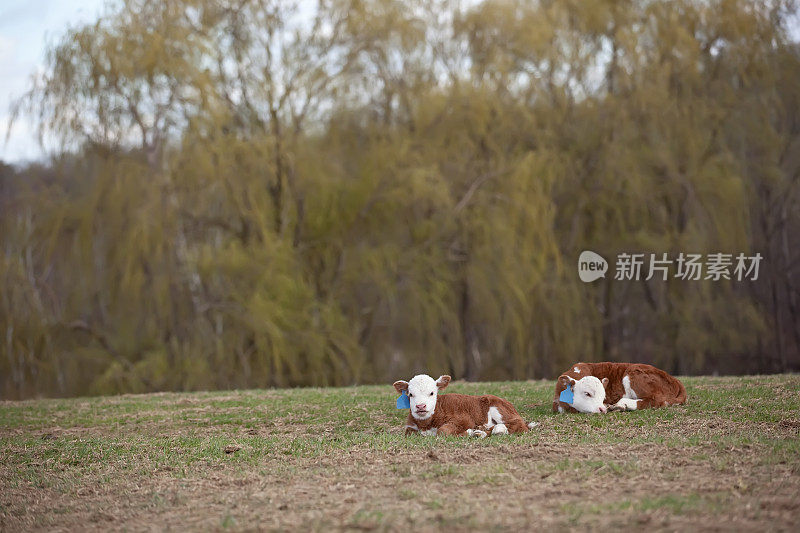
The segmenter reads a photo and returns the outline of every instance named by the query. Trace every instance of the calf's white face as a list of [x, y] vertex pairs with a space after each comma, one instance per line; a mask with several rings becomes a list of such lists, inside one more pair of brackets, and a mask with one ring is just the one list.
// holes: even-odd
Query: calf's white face
[[605, 387], [609, 381], [606, 377], [601, 380], [594, 376], [586, 376], [576, 380], [563, 374], [560, 379], [566, 384], [564, 385], [573, 387], [573, 400], [572, 407], [578, 411], [584, 413], [606, 413], [607, 409], [604, 404], [606, 394]]
[[445, 388], [452, 378], [447, 375], [440, 376], [438, 380], [434, 380], [431, 376], [424, 375], [417, 375], [408, 382], [404, 381], [398, 381], [394, 383], [395, 389], [401, 393], [406, 390], [409, 398], [411, 413], [414, 418], [420, 420], [425, 420], [429, 418], [433, 415], [437, 401], [438, 395], [438, 391]]

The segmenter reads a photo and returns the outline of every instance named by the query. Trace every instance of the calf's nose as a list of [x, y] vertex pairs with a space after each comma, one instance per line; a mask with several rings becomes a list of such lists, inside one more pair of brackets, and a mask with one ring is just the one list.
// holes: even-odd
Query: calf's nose
[[607, 412], [607, 408], [604, 406], [600, 406], [599, 408], [599, 412], [601, 413], [605, 413]]
[[416, 404], [416, 409], [420, 410], [424, 410], [426, 406], [424, 403], [420, 403], [422, 404]]

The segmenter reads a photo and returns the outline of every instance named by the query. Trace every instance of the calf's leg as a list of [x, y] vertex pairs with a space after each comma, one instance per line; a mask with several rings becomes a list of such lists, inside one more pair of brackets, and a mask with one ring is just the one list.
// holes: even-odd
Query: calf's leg
[[487, 415], [487, 424], [485, 425], [492, 435], [526, 432], [529, 428], [514, 407], [507, 401], [498, 399], [497, 403], [489, 407]]
[[645, 409], [662, 407], [670, 404], [660, 396], [656, 396], [654, 397], [647, 397], [636, 399], [632, 399], [623, 397], [615, 404], [609, 406], [608, 411], [631, 411]]
[[622, 397], [619, 401], [614, 404], [609, 406], [608, 409], [609, 412], [620, 411], [633, 411], [642, 407], [638, 404], [644, 400], [640, 399], [634, 399]]
[[505, 421], [505, 425], [509, 433], [515, 434], [516, 433], [520, 433], [528, 431], [529, 427], [520, 416], [515, 416]]
[[469, 428], [467, 424], [456, 422], [448, 422], [440, 427], [438, 430], [438, 434], [476, 437], [483, 438], [487, 436], [487, 432], [477, 429]]

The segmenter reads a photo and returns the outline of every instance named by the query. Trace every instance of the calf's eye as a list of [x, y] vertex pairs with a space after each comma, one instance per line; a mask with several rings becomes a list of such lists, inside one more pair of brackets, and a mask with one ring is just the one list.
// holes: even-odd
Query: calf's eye
[[592, 396], [591, 394], [587, 392], [587, 393], [584, 394], [588, 397], [591, 397]]
[[432, 392], [430, 392], [430, 396], [433, 396], [434, 393]]

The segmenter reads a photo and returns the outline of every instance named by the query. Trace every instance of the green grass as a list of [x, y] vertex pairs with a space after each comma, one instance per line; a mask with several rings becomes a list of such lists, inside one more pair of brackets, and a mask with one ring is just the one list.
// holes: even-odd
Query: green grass
[[[157, 468], [182, 469], [204, 461], [248, 464], [252, 465], [269, 456], [317, 457], [357, 447], [394, 453], [400, 450], [416, 449], [505, 446], [509, 441], [537, 443], [543, 438], [540, 430], [517, 436], [471, 441], [460, 438], [406, 438], [387, 429], [402, 426], [408, 411], [393, 408], [395, 392], [389, 385], [328, 389], [259, 390], [188, 394], [128, 395], [109, 398], [88, 398], [0, 403], [1, 447], [23, 451], [16, 459], [22, 475], [31, 464], [49, 460], [53, 465], [92, 469], [104, 461], [113, 460], [125, 471], [135, 471], [142, 454]], [[545, 424], [551, 429], [546, 442], [579, 445], [627, 443], [652, 444], [683, 448], [765, 445], [780, 457], [800, 451], [797, 438], [778, 438], [767, 432], [752, 430], [752, 423], [776, 423], [788, 414], [800, 411], [799, 379], [795, 376], [732, 378], [684, 378], [690, 400], [685, 406], [599, 416], [551, 413], [552, 383], [546, 381], [506, 383], [455, 383], [448, 390], [471, 394], [492, 393], [505, 397], [515, 404], [524, 418]], [[243, 448], [239, 452], [223, 457], [218, 452], [233, 440]], [[55, 427], [69, 436], [48, 440], [39, 433]], [[685, 425], [687, 421], [697, 423], [689, 432], [670, 432], [670, 425]], [[280, 429], [291, 426], [290, 434], [279, 430], [270, 436], [270, 428], [277, 424]], [[711, 415], [723, 431], [703, 423]], [[260, 428], [263, 434], [242, 434], [242, 429]], [[91, 428], [91, 434], [82, 437], [80, 430]], [[581, 468], [592, 470], [591, 460]]]
[[[403, 437], [401, 429], [408, 411], [394, 409], [395, 392], [390, 385], [323, 389], [261, 390], [0, 402], [0, 480], [10, 496], [0, 499], [0, 526], [59, 526], [86, 514], [105, 520], [100, 504], [86, 504], [80, 495], [122, 491], [131, 486], [149, 486], [150, 493], [136, 494], [134, 512], [119, 512], [130, 520], [151, 509], [177, 516], [200, 498], [196, 487], [253, 482], [259, 478], [285, 480], [298, 492], [307, 478], [319, 481], [304, 493], [315, 493], [325, 486], [359, 487], [365, 476], [375, 476], [375, 503], [368, 494], [356, 500], [336, 520], [288, 503], [280, 514], [313, 526], [384, 528], [397, 521], [402, 506], [418, 506], [421, 516], [439, 516], [445, 524], [453, 507], [458, 508], [465, 524], [485, 525], [493, 522], [471, 503], [479, 491], [497, 492], [498, 505], [505, 505], [501, 494], [510, 491], [522, 500], [526, 490], [560, 490], [562, 479], [577, 480], [575, 495], [566, 489], [568, 503], [552, 506], [558, 523], [600, 525], [586, 518], [596, 516], [611, 524], [616, 516], [658, 512], [674, 518], [719, 512], [746, 486], [753, 498], [764, 494], [772, 471], [796, 477], [800, 472], [800, 376], [786, 375], [725, 378], [683, 378], [690, 399], [685, 406], [605, 415], [552, 414], [553, 382], [452, 383], [447, 392], [496, 394], [512, 401], [526, 420], [540, 421], [540, 426], [525, 434], [480, 440], [454, 437]], [[637, 486], [654, 474], [660, 482], [658, 492], [598, 502], [588, 481], [599, 479], [606, 487]], [[719, 492], [696, 494], [670, 490], [687, 472], [732, 480]], [[219, 508], [212, 498], [207, 505], [216, 512], [203, 527], [234, 529], [253, 527], [248, 512]], [[35, 494], [44, 502], [51, 501], [36, 520], [28, 516], [24, 500]], [[413, 485], [419, 483], [437, 486], [439, 493], [421, 503]], [[274, 508], [281, 495], [280, 485], [262, 490]], [[522, 525], [522, 518], [511, 512], [509, 527]], [[239, 448], [231, 454], [224, 451], [231, 444]], [[247, 496], [244, 508], [257, 505]], [[172, 525], [185, 525], [191, 514]], [[319, 491], [317, 505], [328, 496]]]

